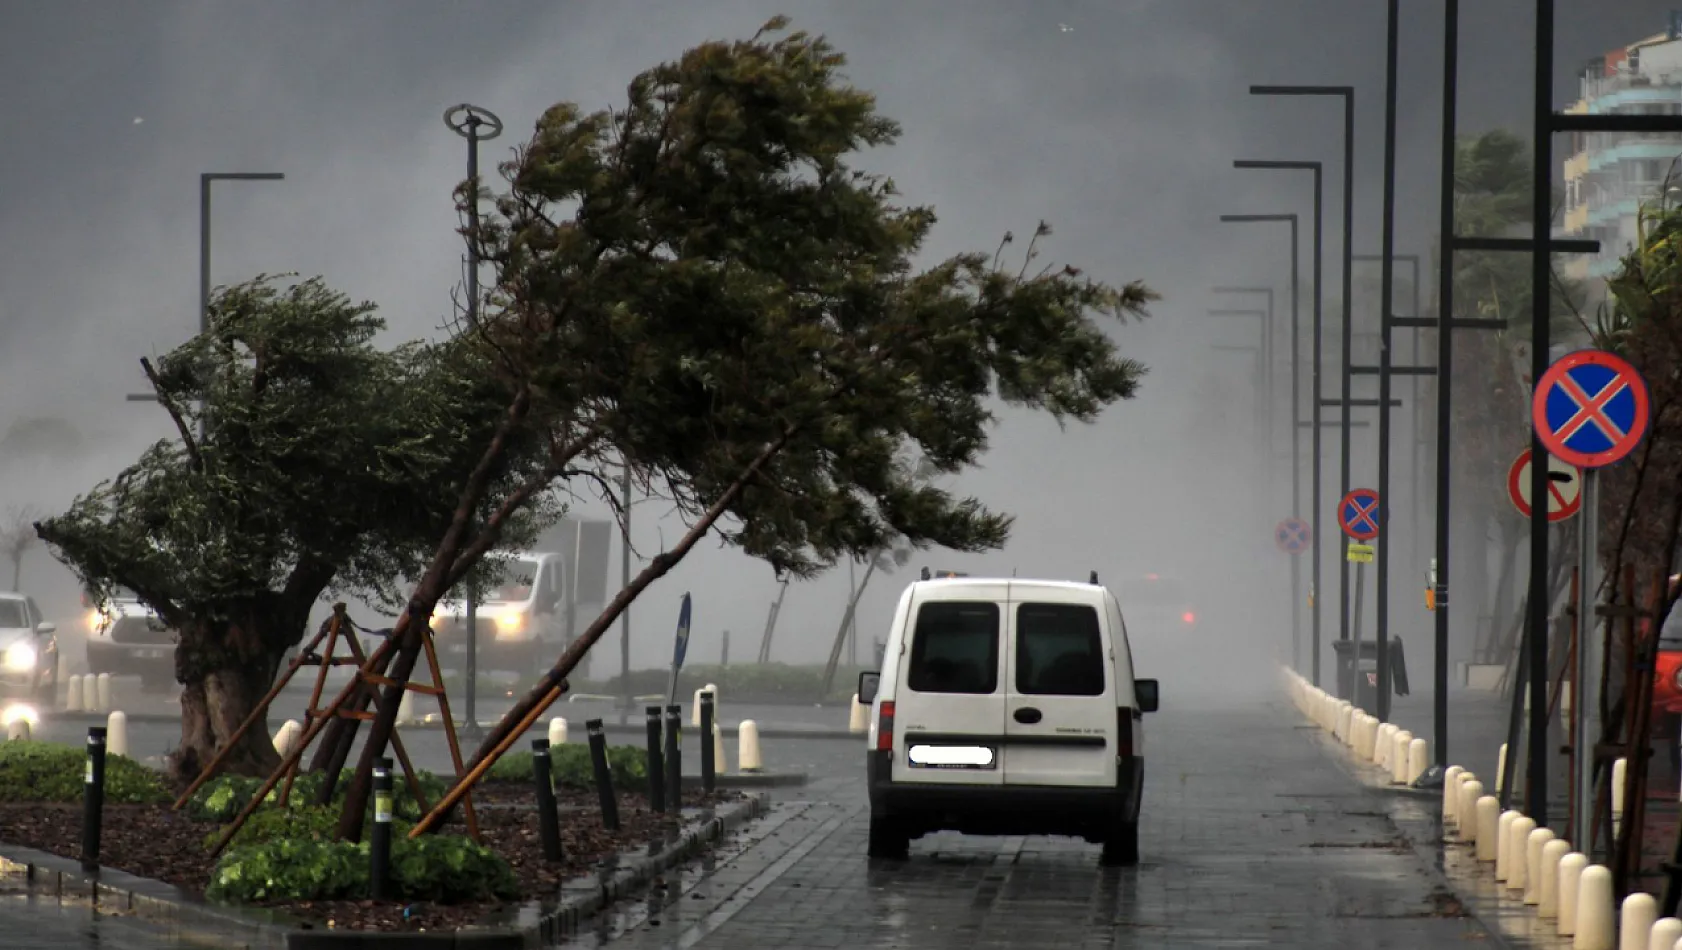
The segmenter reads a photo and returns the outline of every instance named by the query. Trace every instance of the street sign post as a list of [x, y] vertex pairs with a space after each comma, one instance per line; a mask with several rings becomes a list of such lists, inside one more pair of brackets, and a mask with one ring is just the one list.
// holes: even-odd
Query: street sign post
[[[1621, 357], [1602, 350], [1579, 350], [1559, 358], [1537, 379], [1532, 404], [1532, 421], [1538, 441], [1553, 456], [1583, 469], [1579, 506], [1584, 513], [1579, 552], [1580, 591], [1598, 591], [1598, 549], [1597, 470], [1622, 460], [1639, 445], [1646, 433], [1651, 414], [1648, 388], [1637, 370]], [[1598, 698], [1590, 694], [1599, 684], [1601, 658], [1594, 650], [1580, 649], [1572, 690], [1574, 717], [1572, 747], [1579, 750], [1591, 749], [1591, 710], [1598, 709]], [[1594, 767], [1585, 753], [1572, 756], [1573, 783], [1579, 803], [1593, 801]], [[1596, 611], [1587, 603], [1578, 612], [1578, 644], [1593, 643]], [[1592, 809], [1579, 807], [1574, 815], [1570, 841], [1589, 840]]]
[[1299, 555], [1310, 549], [1312, 542], [1312, 531], [1307, 522], [1299, 518], [1291, 517], [1279, 522], [1276, 527], [1275, 536], [1276, 546], [1283, 552], [1290, 555]]
[[[1549, 523], [1560, 523], [1580, 512], [1582, 499], [1582, 470], [1554, 456], [1548, 455], [1548, 485], [1549, 491], [1547, 516]], [[1526, 447], [1509, 468], [1507, 486], [1510, 500], [1521, 515], [1528, 519], [1532, 513], [1530, 496], [1531, 482], [1530, 468], [1531, 452]]]
[[690, 592], [685, 592], [681, 602], [679, 619], [675, 637], [674, 650], [670, 679], [668, 704], [676, 704], [678, 674], [686, 656], [688, 642], [690, 636], [692, 605]]
[[[1365, 566], [1374, 559], [1374, 549], [1365, 543], [1378, 537], [1382, 517], [1379, 494], [1371, 489], [1359, 488], [1350, 491], [1340, 500], [1338, 508], [1338, 522], [1344, 533], [1353, 543], [1346, 544], [1346, 560], [1355, 564], [1356, 572], [1351, 628], [1353, 641], [1359, 645], [1363, 603]], [[1381, 665], [1383, 660], [1381, 643]]]

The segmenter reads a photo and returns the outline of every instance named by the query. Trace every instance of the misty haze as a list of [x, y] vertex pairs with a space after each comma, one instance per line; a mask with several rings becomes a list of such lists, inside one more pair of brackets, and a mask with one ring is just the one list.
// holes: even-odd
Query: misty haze
[[[1055, 946], [1416, 946], [1456, 938], [1555, 947], [1559, 911], [1493, 884], [1481, 812], [1538, 835], [1503, 858], [1582, 896], [1574, 927], [1668, 938], [1682, 890], [1670, 857], [1682, 833], [1682, 640], [1669, 610], [1682, 591], [1682, 297], [1675, 284], [1682, 140], [1682, 14], [1655, 0], [1167, 0], [923, 3], [727, 0], [195, 3], [0, 0], [0, 73], [10, 80], [0, 170], [0, 598], [0, 923], [28, 947], [186, 947], [192, 930], [230, 946], [298, 946], [335, 932], [482, 929], [515, 947]], [[182, 909], [117, 916], [36, 890], [41, 867], [81, 881], [120, 871], [171, 889]], [[1545, 181], [1555, 253], [1535, 273], [1537, 11], [1553, 16]], [[616, 866], [637, 876], [612, 902], [592, 899]], [[1458, 76], [1445, 124], [1444, 67]]]

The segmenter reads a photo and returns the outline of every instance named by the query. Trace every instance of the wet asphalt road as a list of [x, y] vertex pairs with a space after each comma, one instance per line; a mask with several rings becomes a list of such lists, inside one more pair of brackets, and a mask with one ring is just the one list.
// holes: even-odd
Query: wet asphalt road
[[[1283, 700], [1224, 710], [1170, 709], [1149, 719], [1142, 865], [1133, 869], [1099, 869], [1096, 848], [1065, 839], [931, 837], [915, 844], [909, 862], [872, 862], [864, 856], [863, 740], [767, 739], [764, 750], [768, 769], [808, 773], [808, 787], [782, 790], [771, 818], [720, 852], [671, 876], [668, 891], [619, 906], [598, 921], [597, 931], [568, 945], [616, 950], [693, 947], [738, 950], [809, 947], [891, 948], [1084, 947], [1418, 947], [1489, 939], [1471, 920], [1442, 916], [1442, 892], [1426, 862], [1407, 849], [1387, 816], [1391, 801], [1344, 773]], [[36, 947], [179, 947], [182, 942], [106, 922], [93, 929], [71, 909], [28, 918], [44, 921]], [[410, 730], [410, 752], [422, 767], [447, 769], [448, 755], [439, 731]], [[176, 730], [167, 724], [130, 726], [135, 755], [159, 754], [173, 744]], [[846, 711], [783, 708], [781, 720], [838, 727]], [[43, 736], [78, 743], [86, 727], [61, 724], [43, 729]], [[734, 710], [726, 705], [726, 724], [748, 714], [770, 724], [775, 709]], [[0, 902], [0, 927], [15, 908]], [[587, 715], [575, 704], [567, 710], [580, 722]]]

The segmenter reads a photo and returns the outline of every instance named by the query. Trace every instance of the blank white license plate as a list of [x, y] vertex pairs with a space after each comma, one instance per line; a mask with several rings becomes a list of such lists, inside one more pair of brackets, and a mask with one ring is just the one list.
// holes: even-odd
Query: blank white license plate
[[168, 651], [160, 648], [158, 649], [140, 649], [133, 651], [133, 657], [140, 659], [159, 659], [165, 657]]
[[996, 769], [996, 756], [994, 748], [982, 746], [958, 746], [912, 745], [908, 751], [907, 757], [910, 764], [916, 768], [947, 769], [988, 770]]

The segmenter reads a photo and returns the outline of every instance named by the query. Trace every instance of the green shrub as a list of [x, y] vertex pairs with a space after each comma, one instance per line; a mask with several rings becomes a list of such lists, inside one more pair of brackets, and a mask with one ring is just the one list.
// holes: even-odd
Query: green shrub
[[[323, 807], [307, 804], [303, 801], [292, 801], [289, 808], [261, 807], [252, 814], [231, 841], [229, 846], [236, 847], [284, 838], [330, 841], [335, 840], [340, 811], [338, 806]], [[214, 846], [226, 829], [225, 823], [207, 834], [204, 840], [207, 851]], [[393, 835], [406, 835], [413, 823], [393, 817]]]
[[[557, 787], [583, 789], [594, 788], [594, 772], [587, 744], [569, 744], [551, 748], [551, 766], [553, 779]], [[608, 746], [607, 751], [610, 773], [615, 789], [637, 789], [643, 787], [647, 779], [647, 754], [645, 749], [632, 746]], [[502, 783], [531, 783], [533, 774], [532, 752], [519, 752], [502, 756], [488, 771], [484, 780]]]
[[[243, 809], [266, 780], [241, 776], [224, 775], [207, 782], [192, 797], [189, 806], [193, 815], [202, 820], [224, 823], [231, 821]], [[314, 772], [297, 775], [288, 800], [289, 806], [296, 808], [312, 803], [322, 787], [324, 775]], [[394, 777], [394, 811], [397, 816], [412, 820], [420, 818], [421, 809], [410, 793], [407, 781], [399, 770]], [[429, 804], [435, 804], [447, 790], [447, 783], [440, 777], [424, 770], [418, 770], [417, 779]], [[352, 773], [347, 768], [333, 799], [334, 806], [342, 804]], [[265, 807], [277, 803], [281, 786], [277, 784], [265, 797]]]
[[[206, 894], [210, 899], [230, 903], [249, 903], [262, 901], [366, 899], [369, 889], [368, 845], [300, 838], [281, 838], [229, 849], [214, 867]], [[394, 830], [391, 867], [395, 896], [401, 900], [451, 904], [490, 898], [513, 899], [519, 895], [517, 881], [504, 858], [460, 835], [429, 835], [411, 841]]]
[[[40, 802], [73, 803], [83, 800], [86, 756], [83, 748], [46, 742], [13, 740], [0, 743], [0, 802], [17, 803]], [[128, 757], [107, 754], [105, 768], [105, 801], [114, 804], [147, 804], [167, 802], [172, 798], [162, 774]]]

